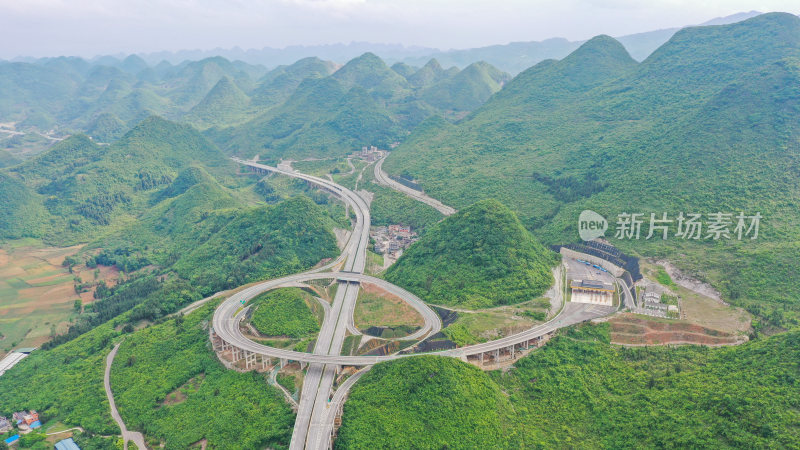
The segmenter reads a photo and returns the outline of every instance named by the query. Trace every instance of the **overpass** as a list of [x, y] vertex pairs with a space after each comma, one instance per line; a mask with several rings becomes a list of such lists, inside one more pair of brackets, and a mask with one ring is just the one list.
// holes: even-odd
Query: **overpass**
[[[559, 313], [549, 321], [518, 333], [492, 341], [438, 352], [401, 354], [378, 356], [327, 355], [301, 352], [267, 346], [250, 340], [240, 331], [239, 323], [245, 318], [248, 307], [242, 307], [242, 301], [247, 301], [266, 291], [297, 282], [324, 279], [337, 279], [344, 278], [351, 282], [372, 283], [401, 298], [421, 314], [426, 323], [422, 328], [404, 339], [417, 339], [437, 333], [441, 328], [441, 322], [437, 314], [420, 299], [411, 293], [384, 280], [361, 274], [351, 274], [341, 275], [341, 272], [311, 273], [306, 272], [258, 284], [233, 295], [220, 305], [214, 313], [211, 339], [216, 349], [223, 350], [240, 349], [234, 357], [236, 360], [250, 358], [247, 368], [255, 368], [255, 356], [264, 364], [270, 365], [272, 359], [279, 360], [282, 366], [290, 362], [331, 364], [338, 366], [365, 366], [404, 357], [426, 354], [454, 357], [465, 359], [473, 356], [481, 358], [497, 358], [502, 355], [512, 355], [540, 341], [542, 337], [560, 328], [608, 315], [616, 311], [616, 307], [575, 303], [566, 303]], [[560, 294], [563, 288], [561, 278], [557, 275], [554, 290]]]
[[[329, 448], [335, 419], [340, 411], [349, 389], [371, 364], [424, 354], [452, 357], [480, 362], [513, 359], [532, 346], [536, 346], [557, 329], [613, 313], [617, 308], [595, 305], [569, 303], [564, 305], [562, 279], [559, 271], [553, 291], [563, 306], [557, 315], [549, 321], [516, 334], [488, 342], [439, 352], [352, 356], [340, 354], [346, 332], [354, 329], [353, 316], [360, 283], [372, 283], [399, 297], [420, 313], [424, 320], [422, 328], [403, 339], [414, 340], [438, 333], [442, 325], [438, 314], [411, 293], [386, 281], [363, 274], [366, 263], [366, 251], [369, 240], [370, 212], [368, 203], [353, 191], [326, 179], [236, 158], [231, 159], [260, 173], [274, 173], [301, 179], [338, 197], [356, 214], [353, 231], [340, 256], [333, 261], [319, 268], [250, 286], [224, 300], [214, 313], [209, 336], [215, 351], [229, 352], [234, 363], [243, 361], [245, 369], [265, 368], [278, 363], [281, 368], [290, 362], [297, 362], [303, 367], [307, 367], [290, 448]], [[310, 353], [276, 348], [257, 343], [245, 337], [240, 329], [240, 324], [249, 310], [248, 301], [262, 293], [279, 287], [296, 285], [302, 281], [333, 279], [339, 283], [336, 295], [318, 334], [314, 351]], [[343, 366], [364, 367], [333, 393], [333, 380]], [[415, 191], [407, 194], [438, 209], [446, 215], [456, 211]], [[381, 170], [382, 160], [375, 167], [375, 178], [392, 181]], [[400, 188], [389, 186], [402, 191], [412, 190], [395, 182]]]
[[[303, 180], [312, 185], [331, 193], [343, 201], [348, 209], [352, 209], [356, 217], [352, 233], [340, 256], [328, 264], [307, 273], [318, 273], [338, 267], [347, 274], [362, 274], [366, 264], [366, 251], [369, 241], [370, 213], [368, 203], [353, 191], [328, 180], [294, 171], [236, 158], [231, 159], [259, 173], [275, 173]], [[305, 377], [290, 446], [290, 449], [317, 448], [323, 440], [317, 433], [322, 428], [318, 424], [327, 416], [328, 400], [333, 387], [334, 378], [340, 367], [327, 365], [322, 361], [302, 361], [310, 364]], [[358, 295], [359, 285], [348, 280], [341, 280], [328, 317], [324, 320], [317, 337], [313, 356], [326, 357], [339, 355], [347, 332], [350, 326]], [[211, 336], [216, 348], [230, 349], [235, 360], [244, 357], [247, 369], [255, 366], [256, 360], [260, 358], [262, 366], [273, 351], [256, 348], [254, 352], [251, 346], [256, 344], [237, 333], [242, 314], [237, 314], [220, 323], [216, 320]], [[241, 291], [237, 301], [244, 301], [265, 290], [262, 284]], [[226, 337], [220, 340], [213, 339], [217, 332]], [[288, 358], [278, 358], [282, 367], [287, 362]], [[232, 305], [226, 301], [223, 306]]]

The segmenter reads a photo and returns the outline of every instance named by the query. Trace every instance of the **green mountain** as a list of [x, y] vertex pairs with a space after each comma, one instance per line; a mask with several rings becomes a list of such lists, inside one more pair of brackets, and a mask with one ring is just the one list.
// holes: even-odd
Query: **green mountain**
[[96, 117], [94, 121], [89, 127], [86, 132], [88, 136], [99, 142], [108, 143], [118, 139], [124, 135], [129, 129], [124, 122], [112, 113], [102, 113]]
[[[164, 320], [135, 332], [118, 331], [111, 322], [99, 326], [72, 341], [52, 349], [36, 351], [4, 375], [0, 388], [4, 408], [9, 410], [36, 409], [40, 415], [84, 429], [74, 434], [75, 441], [83, 448], [114, 448], [117, 444], [119, 430], [108, 412], [109, 406], [103, 387], [105, 361], [112, 343], [124, 338], [112, 367], [111, 376], [115, 401], [127, 426], [144, 432], [147, 439], [162, 441], [170, 448], [186, 448], [205, 438], [210, 446], [225, 447], [234, 440], [246, 448], [287, 447], [289, 442], [294, 415], [277, 389], [264, 383], [264, 378], [253, 373], [241, 373], [224, 367], [209, 346], [207, 325], [217, 303], [212, 302], [178, 320]], [[122, 321], [130, 320], [130, 313], [121, 317]], [[172, 425], [178, 422], [185, 424], [178, 429]], [[248, 405], [242, 411], [243, 397]]]
[[311, 267], [322, 259], [335, 256], [338, 252], [332, 232], [333, 222], [324, 210], [305, 196], [297, 196], [273, 206], [252, 207], [237, 193], [222, 186], [201, 167], [189, 167], [182, 172], [171, 185], [152, 198], [156, 204], [127, 226], [111, 232], [89, 244], [88, 249], [105, 249], [105, 256], [99, 260], [118, 264], [128, 261], [140, 266], [152, 264], [163, 270], [173, 271], [183, 279], [190, 280], [194, 290], [204, 295], [264, 278], [273, 278]]
[[445, 74], [444, 70], [436, 59], [431, 59], [428, 63], [411, 75], [406, 77], [411, 84], [417, 88], [430, 86], [441, 80]]
[[220, 57], [213, 57], [198, 61], [188, 62], [172, 75], [163, 77], [171, 84], [177, 86], [166, 94], [177, 106], [188, 108], [200, 102], [207, 94], [222, 78], [227, 76], [236, 84], [246, 92], [253, 88], [253, 82], [247, 73], [241, 70], [228, 60]]
[[255, 177], [230, 178], [234, 165], [192, 128], [151, 117], [112, 145], [97, 145], [84, 135], [76, 135], [54, 146], [52, 150], [0, 174], [4, 194], [2, 228], [4, 238], [39, 237], [58, 245], [89, 241], [88, 245], [76, 256], [68, 258], [69, 264], [114, 266], [129, 275], [111, 288], [99, 285], [89, 314], [82, 314], [71, 323], [67, 332], [54, 337], [45, 347], [50, 348], [73, 339], [130, 310], [127, 321], [154, 320], [204, 296], [256, 280], [281, 276], [310, 268], [321, 260], [339, 253], [332, 230], [334, 223], [327, 210], [301, 195], [271, 206], [256, 206]]
[[390, 112], [366, 90], [360, 87], [350, 89], [332, 77], [320, 79], [305, 79], [287, 101], [245, 124], [213, 138], [229, 152], [247, 156], [259, 155], [263, 158], [275, 158], [279, 156], [315, 157], [344, 154], [365, 143], [387, 146], [401, 135], [401, 129]]
[[[521, 447], [536, 445], [559, 447], [567, 442], [578, 447], [622, 448], [685, 447], [783, 447], [797, 440], [796, 424], [800, 421], [800, 412], [793, 405], [796, 387], [791, 375], [798, 370], [800, 334], [797, 330], [739, 346], [713, 349], [696, 346], [629, 349], [608, 345], [608, 325], [588, 325], [568, 333], [515, 365], [516, 369], [508, 375], [497, 378], [503, 392], [520, 392], [511, 398], [515, 409], [527, 411], [526, 415], [517, 415]], [[566, 429], [556, 430], [555, 425], [567, 423]]]
[[419, 69], [404, 63], [398, 62], [391, 66], [391, 69], [398, 73], [400, 75], [407, 79], [415, 73]]
[[173, 115], [174, 107], [167, 98], [163, 97], [148, 89], [142, 88], [135, 88], [119, 101], [103, 110], [114, 114], [126, 123], [133, 125], [143, 120], [152, 115], [159, 115], [164, 116]]
[[228, 222], [223, 221], [224, 226], [202, 242], [198, 240], [193, 249], [181, 255], [173, 267], [176, 272], [203, 293], [211, 293], [227, 287], [239, 286], [254, 281], [278, 277], [306, 270], [324, 258], [334, 258], [339, 252], [332, 230], [333, 222], [321, 208], [305, 196], [298, 196], [270, 207], [258, 207], [244, 210], [231, 217]]
[[383, 100], [395, 99], [405, 96], [410, 88], [407, 80], [392, 70], [378, 57], [371, 53], [366, 53], [350, 61], [334, 73], [331, 78], [339, 82], [347, 88], [359, 87], [369, 92], [376, 97]]
[[[403, 62], [412, 65], [421, 65], [431, 58], [435, 58], [447, 66], [465, 67], [476, 61], [485, 61], [504, 71], [515, 75], [545, 60], [552, 59], [562, 59], [582, 45], [586, 41], [569, 41], [563, 38], [551, 38], [542, 41], [518, 42], [467, 49], [450, 50], [403, 58]], [[682, 28], [675, 27], [615, 37], [637, 61], [642, 61], [665, 43]], [[724, 25], [739, 22], [760, 15], [759, 11], [748, 11], [717, 18], [700, 24], [698, 26]]]
[[147, 200], [151, 193], [170, 184], [181, 170], [195, 164], [201, 164], [213, 172], [227, 172], [233, 164], [212, 144], [190, 127], [173, 123], [157, 117], [149, 117], [112, 145], [106, 146], [95, 145], [87, 136], [76, 135], [53, 146], [51, 150], [10, 169], [9, 175], [23, 181], [26, 188], [42, 195], [31, 197], [31, 203], [45, 206], [50, 214], [50, 220], [46, 223], [44, 235], [59, 240], [85, 239], [99, 228], [120, 223], [135, 217], [148, 207]]
[[[506, 75], [483, 63], [459, 73], [442, 70], [435, 61], [420, 70], [437, 74], [430, 81], [443, 80], [424, 90], [417, 88], [373, 54], [368, 53], [352, 60], [328, 77], [322, 78], [309, 77], [302, 81], [283, 104], [273, 107], [254, 119], [239, 126], [211, 130], [206, 134], [227, 152], [249, 157], [257, 155], [266, 159], [317, 157], [343, 155], [366, 144], [387, 148], [401, 139], [427, 118], [454, 109], [464, 112], [474, 108], [499, 88]], [[433, 100], [426, 103], [426, 96]]]
[[43, 223], [47, 218], [47, 213], [44, 207], [42, 198], [24, 184], [19, 178], [4, 172], [0, 172], [0, 238], [11, 239], [40, 236], [43, 231]]
[[465, 67], [477, 61], [486, 61], [502, 70], [515, 74], [519, 73], [544, 60], [564, 57], [579, 47], [582, 42], [569, 41], [563, 38], [552, 38], [541, 41], [525, 42], [514, 42], [504, 45], [498, 45], [469, 49], [444, 51], [427, 55], [423, 57], [413, 57], [404, 59], [404, 62], [413, 65], [421, 65], [432, 57], [437, 59], [442, 65], [449, 66]]
[[5, 167], [12, 166], [19, 163], [20, 161], [12, 155], [4, 150], [0, 150], [0, 169]]
[[134, 78], [130, 75], [115, 67], [105, 66], [95, 66], [86, 76], [82, 83], [78, 88], [77, 96], [82, 100], [87, 99], [94, 99], [105, 91], [113, 83], [125, 83], [127, 86], [135, 82]]
[[299, 86], [302, 81], [308, 78], [320, 78], [328, 76], [337, 69], [337, 64], [312, 57], [302, 59], [291, 65], [279, 67], [271, 71], [259, 80], [259, 84], [252, 93], [253, 103], [262, 106], [268, 106], [280, 104], [287, 100], [295, 89]]
[[[126, 425], [145, 432], [146, 437], [164, 441], [168, 448], [189, 448], [198, 441], [205, 440], [210, 447], [228, 447], [234, 441], [243, 448], [287, 447], [290, 440], [294, 414], [275, 386], [264, 386], [264, 378], [254, 373], [242, 373], [226, 368], [209, 347], [207, 325], [215, 305], [211, 304], [179, 321], [170, 320], [129, 335], [120, 348], [111, 376], [115, 399]], [[181, 392], [179, 401], [174, 401], [176, 391]], [[179, 430], [174, 423], [183, 423]]]
[[179, 173], [172, 183], [153, 197], [154, 206], [146, 211], [133, 223], [90, 244], [92, 248], [117, 248], [124, 249], [129, 253], [139, 253], [142, 258], [163, 267], [174, 263], [181, 255], [191, 251], [226, 223], [232, 219], [231, 210], [245, 207], [245, 203], [221, 185], [201, 167], [189, 167]]
[[553, 283], [551, 269], [557, 259], [555, 254], [538, 243], [522, 225], [514, 213], [498, 201], [484, 200], [462, 210], [431, 228], [414, 244], [386, 271], [385, 279], [404, 287], [430, 303], [471, 308], [480, 308], [518, 303], [536, 298], [544, 293]]
[[132, 74], [137, 74], [142, 71], [148, 68], [147, 64], [142, 58], [137, 55], [132, 55], [127, 56], [124, 60], [122, 60], [119, 66], [122, 71]]
[[52, 126], [55, 122], [55, 112], [61, 109], [68, 103], [80, 80], [80, 75], [73, 72], [65, 73], [37, 64], [0, 62], [0, 116], [3, 122], [12, 121], [22, 121], [27, 119], [31, 122], [44, 128]]
[[235, 123], [242, 120], [250, 102], [249, 97], [243, 92], [227, 77], [223, 77], [199, 103], [191, 109], [184, 119], [196, 125], [203, 127], [218, 125], [226, 125]]
[[109, 56], [90, 62], [77, 58], [50, 58], [28, 63], [0, 63], [0, 122], [16, 122], [16, 128], [32, 135], [23, 143], [19, 138], [2, 141], [7, 149], [24, 147], [24, 154], [34, 154], [45, 150], [52, 142], [36, 134], [53, 129], [62, 136], [83, 132], [104, 143], [113, 142], [128, 130], [152, 115], [189, 123], [200, 128], [222, 148], [240, 155], [260, 154], [265, 157], [341, 155], [366, 144], [387, 148], [405, 137], [413, 128], [432, 115], [442, 114], [457, 120], [476, 107], [502, 84], [496, 70], [488, 66], [474, 66], [461, 73], [454, 67], [444, 71], [434, 59], [419, 70], [408, 68], [402, 76], [372, 53], [366, 53], [341, 66], [312, 57], [267, 72], [261, 67], [215, 57], [173, 65], [163, 62], [150, 68], [140, 57], [130, 56], [123, 61]]
[[508, 399], [486, 373], [473, 366], [454, 359], [434, 356], [420, 356], [376, 365], [360, 379], [344, 406], [344, 416], [348, 419], [343, 422], [336, 440], [336, 447], [345, 449], [356, 448], [498, 448], [505, 439], [513, 410]]
[[527, 228], [549, 245], [577, 241], [576, 222], [581, 211], [588, 208], [604, 215], [613, 224], [622, 212], [667, 213], [674, 219], [679, 212], [763, 214], [760, 239], [690, 242], [679, 238], [663, 240], [610, 239], [624, 250], [648, 256], [666, 257], [718, 287], [728, 299], [751, 310], [775, 325], [790, 325], [796, 320], [800, 290], [789, 280], [798, 263], [792, 255], [800, 246], [797, 236], [799, 211], [793, 199], [800, 195], [796, 130], [800, 129], [797, 113], [798, 57], [800, 53], [800, 19], [790, 14], [765, 14], [737, 24], [683, 29], [640, 65], [632, 61], [620, 44], [607, 37], [594, 38], [562, 61], [545, 61], [520, 74], [463, 122], [424, 128], [413, 134], [390, 156], [383, 168], [390, 173], [404, 173], [420, 181], [430, 195], [461, 208], [481, 198], [498, 198], [514, 208]]
[[[46, 138], [38, 139], [39, 133], [48, 133], [53, 129], [58, 137], [84, 132], [103, 142], [110, 142], [121, 136], [121, 130], [127, 130], [151, 115], [157, 115], [173, 120], [181, 120], [194, 107], [198, 108], [197, 114], [206, 118], [191, 117], [193, 122], [201, 126], [231, 125], [255, 116], [259, 112], [251, 109], [225, 115], [210, 123], [208, 118], [215, 114], [213, 104], [220, 103], [219, 92], [211, 92], [223, 78], [228, 78], [236, 88], [225, 87], [221, 97], [225, 98], [234, 90], [249, 92], [255, 88], [257, 79], [267, 70], [260, 66], [252, 66], [240, 61], [231, 62], [219, 57], [185, 62], [175, 66], [165, 63], [150, 68], [139, 56], [132, 55], [122, 60], [106, 57], [88, 61], [78, 58], [45, 58], [24, 63], [0, 61], [0, 122], [13, 122], [18, 131], [26, 132], [24, 143], [20, 136], [2, 141], [0, 150], [23, 147], [25, 155], [41, 153], [53, 142]], [[289, 84], [284, 87], [287, 96], [296, 85]], [[115, 116], [123, 125], [116, 124], [109, 115]], [[231, 104], [224, 104], [220, 111], [226, 110]]]
[[478, 62], [470, 65], [454, 76], [445, 79], [424, 90], [421, 94], [421, 98], [431, 105], [441, 110], [472, 111], [480, 106], [493, 94], [501, 89], [504, 84], [510, 80], [509, 75], [484, 62]]

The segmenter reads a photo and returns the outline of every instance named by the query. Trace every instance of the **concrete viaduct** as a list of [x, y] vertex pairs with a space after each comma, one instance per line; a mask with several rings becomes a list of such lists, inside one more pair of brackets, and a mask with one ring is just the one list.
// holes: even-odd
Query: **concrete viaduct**
[[[442, 325], [439, 316], [421, 300], [409, 292], [386, 281], [363, 274], [366, 262], [366, 251], [369, 240], [370, 214], [368, 203], [356, 193], [331, 181], [284, 168], [277, 168], [238, 158], [231, 158], [256, 172], [281, 174], [303, 180], [338, 197], [356, 216], [353, 231], [340, 256], [335, 260], [319, 268], [250, 286], [229, 297], [215, 310], [209, 336], [215, 350], [229, 354], [234, 364], [243, 364], [245, 370], [264, 369], [278, 365], [282, 368], [291, 362], [298, 362], [306, 371], [290, 448], [326, 449], [331, 447], [335, 420], [341, 409], [350, 387], [375, 363], [425, 354], [458, 358], [480, 364], [514, 359], [533, 347], [540, 346], [557, 329], [612, 313], [617, 309], [611, 307], [573, 303], [564, 304], [561, 265], [556, 270], [554, 293], [562, 306], [558, 314], [549, 321], [519, 333], [489, 342], [444, 351], [425, 353], [404, 353], [381, 356], [352, 356], [340, 354], [346, 332], [354, 329], [352, 319], [359, 288], [362, 283], [374, 284], [401, 298], [421, 314], [425, 322], [421, 328], [405, 339], [421, 339], [439, 332]], [[339, 284], [335, 297], [322, 325], [312, 353], [299, 352], [262, 345], [244, 337], [239, 325], [247, 313], [249, 300], [264, 292], [283, 286], [296, 285], [300, 282], [321, 279], [332, 279]], [[333, 385], [336, 376], [344, 366], [362, 367], [334, 392]]]

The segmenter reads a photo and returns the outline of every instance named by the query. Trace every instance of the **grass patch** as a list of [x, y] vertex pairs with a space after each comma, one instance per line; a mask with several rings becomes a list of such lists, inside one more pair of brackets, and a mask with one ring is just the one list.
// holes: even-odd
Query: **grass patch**
[[671, 289], [675, 289], [678, 287], [664, 268], [659, 266], [655, 271], [654, 277], [658, 283], [662, 285]]
[[405, 325], [412, 326], [421, 326], [424, 322], [422, 318], [417, 311], [400, 299], [371, 285], [365, 285], [364, 289], [360, 290], [354, 313], [355, 326], [362, 331], [372, 326], [387, 327], [396, 327]]
[[255, 309], [252, 315], [251, 324], [261, 333], [268, 336], [286, 336], [294, 338], [300, 338], [319, 331], [320, 325], [311, 308], [311, 302], [317, 302], [308, 293], [296, 288], [281, 288], [260, 295], [251, 302]]

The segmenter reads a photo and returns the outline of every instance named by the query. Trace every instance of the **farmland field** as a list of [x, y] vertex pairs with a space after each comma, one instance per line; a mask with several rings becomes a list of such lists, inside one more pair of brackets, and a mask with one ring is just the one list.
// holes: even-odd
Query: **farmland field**
[[[95, 272], [82, 266], [75, 267], [72, 274], [62, 264], [64, 258], [77, 253], [81, 246], [65, 247], [48, 247], [35, 240], [22, 240], [9, 242], [0, 246], [0, 335], [0, 356], [16, 347], [38, 346], [48, 340], [53, 332], [60, 333], [65, 332], [69, 322], [75, 316], [74, 301], [80, 298], [84, 305], [93, 301], [93, 294], [91, 290], [84, 292], [80, 295], [76, 294], [74, 277], [78, 276], [84, 282], [95, 281]], [[101, 266], [97, 273], [97, 280], [106, 279], [111, 285], [111, 279], [116, 277], [116, 269]]]

